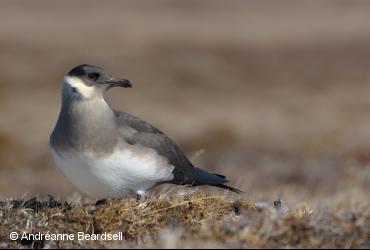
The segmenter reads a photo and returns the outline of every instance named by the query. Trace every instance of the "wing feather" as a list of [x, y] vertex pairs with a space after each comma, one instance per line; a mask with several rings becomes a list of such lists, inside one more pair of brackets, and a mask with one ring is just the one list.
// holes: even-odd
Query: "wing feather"
[[116, 119], [120, 128], [122, 128], [121, 135], [126, 142], [133, 145], [138, 145], [154, 149], [158, 154], [168, 159], [169, 163], [175, 167], [173, 172], [174, 176], [174, 180], [173, 183], [184, 184], [192, 183], [195, 177], [194, 174], [194, 166], [182, 151], [177, 144], [157, 128], [139, 118], [124, 112], [115, 111]]

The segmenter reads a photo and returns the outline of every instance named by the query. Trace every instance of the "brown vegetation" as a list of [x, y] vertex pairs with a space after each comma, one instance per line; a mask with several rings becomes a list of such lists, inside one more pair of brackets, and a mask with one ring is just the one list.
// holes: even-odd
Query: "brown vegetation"
[[[215, 196], [211, 196], [198, 192], [184, 195], [162, 195], [158, 197], [152, 197], [141, 203], [133, 199], [121, 200], [108, 200], [101, 204], [93, 205], [87, 201], [72, 206], [55, 201], [51, 196], [48, 201], [41, 202], [34, 199], [23, 201], [15, 200], [4, 203], [0, 211], [1, 216], [0, 235], [2, 247], [69, 248], [92, 247], [197, 247], [274, 248], [365, 248], [370, 245], [370, 208], [363, 204], [337, 204], [327, 209], [314, 210], [305, 206], [289, 210], [279, 200], [272, 204], [255, 203], [242, 198], [232, 199], [226, 194]], [[43, 240], [23, 240], [13, 241], [9, 240], [9, 234], [14, 231], [20, 234], [27, 233], [60, 233], [77, 235], [78, 231], [90, 234], [114, 233], [122, 232], [123, 241], [113, 241]]]

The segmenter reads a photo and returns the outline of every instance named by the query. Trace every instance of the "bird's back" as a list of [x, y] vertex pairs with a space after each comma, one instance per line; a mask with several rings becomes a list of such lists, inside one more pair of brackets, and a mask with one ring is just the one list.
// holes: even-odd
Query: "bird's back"
[[126, 143], [140, 147], [153, 149], [157, 154], [167, 159], [170, 164], [174, 166], [176, 170], [175, 172], [180, 172], [187, 173], [187, 175], [191, 175], [192, 164], [176, 143], [161, 131], [149, 123], [137, 117], [132, 115], [125, 112], [114, 111], [120, 134], [122, 138]]
[[173, 180], [169, 181], [169, 183], [180, 184], [205, 185], [211, 185], [228, 189], [235, 192], [240, 192], [239, 190], [223, 185], [228, 182], [225, 176], [217, 174], [213, 174], [199, 168], [195, 167], [182, 151], [176, 143], [161, 131], [152, 125], [139, 118], [124, 112], [115, 111], [116, 120], [121, 132], [121, 136], [127, 143], [141, 147], [151, 148], [158, 153], [157, 154], [167, 159], [170, 164], [174, 167], [173, 172]]

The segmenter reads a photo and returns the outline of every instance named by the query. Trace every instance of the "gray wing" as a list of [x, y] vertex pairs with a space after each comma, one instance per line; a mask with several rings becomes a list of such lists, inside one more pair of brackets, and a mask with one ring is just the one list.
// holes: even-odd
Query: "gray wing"
[[242, 193], [242, 191], [229, 186], [225, 185], [228, 181], [225, 176], [217, 174], [210, 173], [200, 168], [195, 167], [176, 144], [172, 140], [159, 130], [153, 126], [139, 118], [123, 112], [114, 111], [116, 116], [116, 120], [121, 130], [121, 135], [126, 142], [133, 145], [137, 145], [152, 148], [160, 155], [166, 157], [169, 161], [169, 163], [175, 167], [173, 171], [174, 179], [170, 182], [176, 184], [208, 185], [230, 190], [237, 193]]
[[124, 112], [114, 111], [118, 124], [122, 131], [121, 135], [126, 142], [132, 145], [138, 145], [154, 149], [159, 155], [163, 156], [169, 160], [169, 163], [175, 167], [173, 171], [174, 177], [173, 183], [182, 184], [190, 184], [196, 179], [194, 167], [190, 161], [181, 150], [178, 145], [162, 132], [150, 124], [137, 117]]

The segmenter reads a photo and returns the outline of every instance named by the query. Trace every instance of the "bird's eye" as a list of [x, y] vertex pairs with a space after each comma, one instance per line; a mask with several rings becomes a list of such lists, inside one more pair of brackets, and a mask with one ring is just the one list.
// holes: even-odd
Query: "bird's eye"
[[88, 78], [92, 80], [97, 80], [99, 78], [100, 74], [95, 72], [88, 74]]

